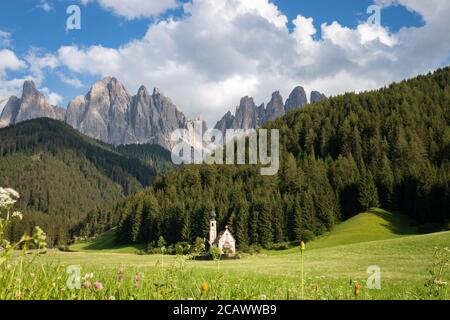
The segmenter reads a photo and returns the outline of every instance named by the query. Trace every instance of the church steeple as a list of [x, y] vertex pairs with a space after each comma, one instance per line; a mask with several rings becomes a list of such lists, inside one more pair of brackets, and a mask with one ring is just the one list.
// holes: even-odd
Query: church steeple
[[216, 214], [213, 210], [210, 214], [210, 224], [209, 239], [209, 243], [211, 244], [216, 240], [217, 236], [217, 229]]

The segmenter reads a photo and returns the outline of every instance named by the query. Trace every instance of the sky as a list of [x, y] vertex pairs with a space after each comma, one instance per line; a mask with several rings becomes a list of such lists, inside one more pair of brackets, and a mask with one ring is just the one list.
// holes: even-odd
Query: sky
[[[252, 96], [257, 104], [268, 102], [273, 91], [280, 91], [285, 100], [296, 85], [303, 85], [307, 92], [317, 90], [331, 96], [350, 91], [370, 90], [450, 64], [450, 1], [441, 0], [173, 0], [23, 0], [0, 2], [0, 102], [12, 95], [21, 95], [23, 81], [31, 78], [52, 104], [64, 107], [77, 96], [86, 94], [93, 83], [106, 76], [114, 76], [126, 86], [133, 96], [142, 84], [151, 89], [157, 87], [170, 98], [191, 118], [202, 117], [212, 126], [229, 110], [234, 110], [242, 96]], [[68, 8], [72, 4], [80, 7], [80, 30], [67, 30]], [[367, 11], [374, 4], [380, 9], [380, 20], [369, 19], [375, 11]]]

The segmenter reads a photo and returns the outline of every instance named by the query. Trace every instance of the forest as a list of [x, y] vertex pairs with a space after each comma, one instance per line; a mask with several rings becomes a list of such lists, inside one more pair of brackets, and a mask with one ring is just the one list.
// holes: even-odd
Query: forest
[[[217, 165], [182, 166], [178, 171], [169, 171], [156, 179], [152, 187], [140, 191], [117, 205], [113, 210], [91, 215], [91, 222], [103, 230], [118, 224], [117, 237], [123, 243], [153, 243], [162, 237], [169, 243], [192, 242], [198, 237], [207, 237], [209, 213], [213, 210], [217, 213], [219, 228], [229, 226], [241, 248], [251, 245], [259, 245], [267, 248], [276, 243], [312, 238], [330, 230], [338, 223], [372, 207], [380, 207], [409, 214], [418, 224], [438, 228], [450, 222], [450, 102], [450, 67], [435, 72], [370, 92], [344, 94], [310, 105], [263, 126], [269, 129], [280, 129], [281, 169], [277, 176], [260, 176], [257, 166]], [[95, 227], [89, 231], [95, 233]]]
[[[83, 222], [90, 211], [110, 209], [119, 201], [143, 188], [152, 184], [157, 173], [155, 167], [136, 158], [121, 154], [118, 149], [87, 137], [81, 134], [62, 122], [44, 118], [28, 121], [0, 130], [0, 186], [12, 187], [20, 193], [19, 209], [24, 213], [24, 220], [20, 225], [13, 225], [10, 231], [10, 238], [16, 239], [26, 232], [30, 232], [35, 225], [41, 226], [47, 233], [50, 246], [67, 243], [78, 231], [79, 224]], [[145, 153], [149, 159], [163, 167], [169, 152], [157, 149], [150, 149]]]

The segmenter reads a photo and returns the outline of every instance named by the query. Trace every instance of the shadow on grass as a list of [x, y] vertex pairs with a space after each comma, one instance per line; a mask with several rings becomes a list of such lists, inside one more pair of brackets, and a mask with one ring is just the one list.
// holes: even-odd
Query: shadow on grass
[[393, 233], [397, 235], [414, 235], [419, 234], [419, 227], [415, 224], [413, 220], [405, 215], [397, 212], [392, 212], [392, 213], [385, 211], [381, 209], [372, 209], [368, 211], [368, 212], [377, 216], [386, 221], [385, 223], [380, 223], [380, 225], [388, 229]]
[[136, 245], [128, 244], [124, 244], [120, 243], [116, 240], [115, 233], [115, 228], [102, 234], [97, 238], [90, 243], [86, 243], [86, 245], [82, 247], [82, 250], [89, 251], [117, 250], [118, 251], [122, 249], [134, 249], [137, 251], [144, 249], [145, 245], [143, 244], [134, 244]]

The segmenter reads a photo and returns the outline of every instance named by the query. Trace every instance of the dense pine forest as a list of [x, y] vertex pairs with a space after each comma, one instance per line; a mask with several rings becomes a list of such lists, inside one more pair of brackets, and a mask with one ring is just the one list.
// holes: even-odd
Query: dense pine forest
[[380, 207], [403, 212], [419, 223], [442, 226], [450, 220], [450, 69], [446, 68], [431, 74], [395, 84], [377, 91], [358, 94], [351, 93], [335, 97], [293, 112], [264, 126], [280, 130], [282, 166], [278, 175], [272, 177], [260, 176], [258, 168], [251, 166], [184, 166], [178, 172], [171, 171], [157, 179], [153, 187], [137, 193], [116, 207], [114, 211], [98, 215], [98, 219], [119, 223], [118, 237], [122, 242], [149, 243], [158, 240], [161, 235], [169, 243], [194, 241], [196, 237], [206, 237], [208, 229], [208, 217], [211, 210], [216, 210], [220, 229], [229, 224], [240, 248], [253, 244], [269, 247], [274, 243], [310, 238], [332, 229], [335, 224], [371, 207]]
[[[78, 224], [85, 219], [88, 212], [109, 209], [117, 202], [151, 184], [157, 173], [155, 169], [139, 160], [122, 155], [113, 147], [84, 136], [62, 122], [49, 119], [36, 119], [0, 130], [0, 186], [11, 187], [17, 190], [21, 195], [19, 207], [24, 213], [24, 222], [10, 230], [10, 236], [14, 239], [21, 236], [24, 231], [30, 231], [35, 225], [39, 225], [48, 233], [49, 245], [65, 243], [81, 228]], [[163, 165], [167, 160], [167, 150], [159, 156], [159, 149], [150, 157]]]

